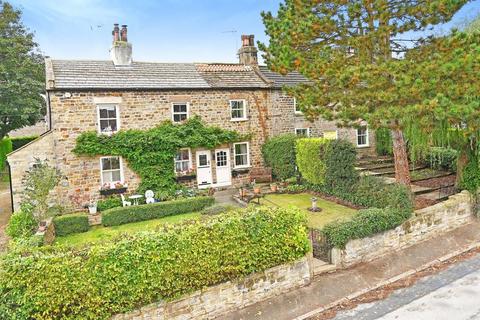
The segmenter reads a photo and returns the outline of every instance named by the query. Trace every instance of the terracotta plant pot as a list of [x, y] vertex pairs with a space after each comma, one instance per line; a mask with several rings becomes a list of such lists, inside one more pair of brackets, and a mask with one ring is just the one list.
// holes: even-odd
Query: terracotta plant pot
[[277, 192], [278, 190], [278, 185], [276, 184], [271, 184], [270, 187], [271, 187], [271, 191], [273, 192]]
[[254, 187], [254, 193], [256, 194], [260, 194], [261, 192], [261, 188], [259, 187]]
[[245, 198], [247, 195], [247, 190], [242, 188], [239, 189], [239, 194], [241, 198]]

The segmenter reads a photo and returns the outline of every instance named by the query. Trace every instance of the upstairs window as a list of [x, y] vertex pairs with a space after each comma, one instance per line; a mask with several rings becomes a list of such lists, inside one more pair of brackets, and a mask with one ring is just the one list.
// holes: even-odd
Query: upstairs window
[[186, 172], [191, 169], [191, 158], [190, 154], [191, 154], [189, 149], [182, 149], [177, 152], [177, 153], [175, 157], [175, 170], [177, 173]]
[[357, 146], [360, 147], [364, 147], [369, 146], [368, 135], [368, 128], [365, 126], [364, 126], [357, 129]]
[[249, 147], [249, 143], [247, 142], [244, 142], [240, 143], [236, 143], [233, 145], [234, 149], [234, 164], [235, 168], [243, 168], [248, 167], [250, 166]]
[[120, 126], [119, 119], [119, 111], [117, 105], [98, 105], [98, 118], [99, 132], [102, 133], [109, 134], [114, 133], [118, 131]]
[[101, 169], [101, 173], [102, 185], [120, 182], [123, 183], [123, 177], [122, 166], [121, 162], [122, 162], [120, 157], [103, 157], [100, 159]]
[[188, 104], [186, 103], [176, 103], [172, 104], [172, 121], [177, 123], [185, 121], [188, 117]]
[[295, 130], [295, 134], [299, 136], [309, 137], [310, 135], [310, 129], [308, 128], [296, 128]]
[[244, 100], [230, 100], [231, 118], [231, 120], [236, 121], [238, 121], [247, 120], [246, 111], [246, 101]]

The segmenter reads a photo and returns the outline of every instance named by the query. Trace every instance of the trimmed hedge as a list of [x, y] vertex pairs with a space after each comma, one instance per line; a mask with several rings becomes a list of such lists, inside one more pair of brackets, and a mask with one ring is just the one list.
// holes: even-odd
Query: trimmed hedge
[[274, 137], [266, 141], [266, 142], [262, 147], [262, 154], [265, 161], [266, 165], [272, 168], [272, 173], [274, 177], [281, 180], [285, 180], [295, 176], [296, 172], [296, 159], [295, 146], [298, 136], [291, 134], [287, 134]]
[[102, 224], [105, 226], [115, 226], [135, 222], [161, 218], [163, 217], [191, 212], [199, 211], [209, 206], [213, 205], [214, 201], [215, 201], [213, 197], [195, 197], [180, 200], [176, 200], [150, 204], [115, 208], [107, 210], [102, 213]]
[[7, 154], [11, 152], [12, 152], [12, 142], [10, 138], [3, 138], [0, 142], [0, 170], [2, 170], [4, 169], [7, 158]]
[[89, 230], [89, 224], [87, 215], [82, 213], [67, 214], [60, 216], [54, 217], [53, 221], [55, 228], [55, 234], [58, 236], [64, 236], [75, 233], [80, 233], [85, 232]]
[[13, 150], [16, 150], [29, 143], [34, 140], [38, 138], [40, 136], [26, 136], [22, 137], [18, 137], [10, 138], [12, 142]]
[[296, 160], [298, 168], [303, 178], [310, 183], [319, 185], [324, 183], [325, 179], [326, 166], [324, 160], [324, 155], [329, 143], [331, 140], [320, 138], [301, 138], [296, 141]]
[[359, 175], [355, 167], [357, 152], [353, 144], [345, 140], [331, 140], [325, 150], [324, 158], [325, 168], [326, 166], [324, 186], [328, 193], [335, 194], [348, 194], [352, 192], [359, 179]]
[[120, 197], [118, 196], [113, 196], [104, 199], [97, 202], [97, 210], [100, 211], [106, 211], [106, 210], [118, 207], [122, 207], [122, 201]]
[[0, 263], [0, 319], [108, 319], [114, 314], [126, 312], [157, 301], [174, 299], [206, 287], [231, 280], [299, 259], [310, 251], [310, 243], [307, 236], [306, 217], [300, 210], [263, 207], [254, 207], [208, 218], [203, 221], [194, 221], [166, 228], [161, 232], [141, 232], [129, 236], [124, 235], [114, 240], [82, 249], [53, 246], [9, 253], [1, 258]]
[[441, 169], [450, 171], [455, 172], [457, 171], [457, 165], [458, 151], [450, 148], [436, 147], [431, 147], [428, 152], [426, 157], [427, 162], [431, 168], [436, 169]]

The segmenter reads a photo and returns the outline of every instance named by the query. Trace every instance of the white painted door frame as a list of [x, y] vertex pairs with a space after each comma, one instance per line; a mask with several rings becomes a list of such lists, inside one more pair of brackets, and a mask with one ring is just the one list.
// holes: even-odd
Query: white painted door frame
[[196, 152], [197, 177], [198, 188], [200, 189], [212, 187], [212, 182], [213, 182], [212, 178], [211, 157], [211, 150], [200, 150]]

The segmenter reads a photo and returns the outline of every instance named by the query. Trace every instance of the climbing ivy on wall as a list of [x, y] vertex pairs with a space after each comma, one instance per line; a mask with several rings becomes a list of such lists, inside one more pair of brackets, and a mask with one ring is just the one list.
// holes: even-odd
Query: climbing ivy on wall
[[149, 130], [132, 130], [120, 131], [110, 136], [97, 133], [93, 131], [83, 133], [77, 138], [76, 145], [73, 151], [77, 156], [120, 156], [127, 160], [130, 168], [140, 176], [141, 180], [140, 186], [138, 191], [142, 192], [148, 189], [159, 191], [173, 191], [179, 188], [175, 180], [174, 159], [177, 151], [182, 148], [201, 148], [211, 149], [222, 144], [245, 140], [249, 140], [250, 137], [240, 135], [237, 131], [227, 130], [212, 126], [205, 126], [197, 115], [191, 118], [182, 124], [173, 124], [169, 120]]

